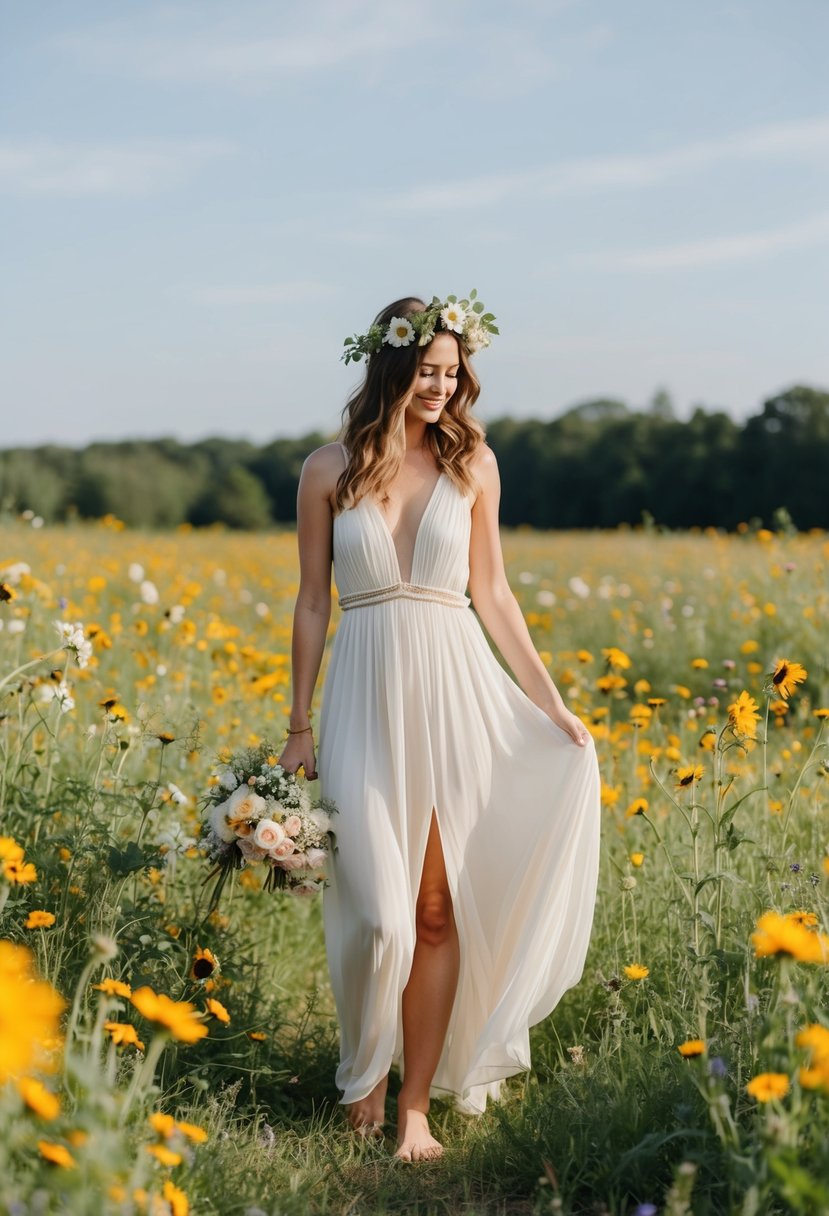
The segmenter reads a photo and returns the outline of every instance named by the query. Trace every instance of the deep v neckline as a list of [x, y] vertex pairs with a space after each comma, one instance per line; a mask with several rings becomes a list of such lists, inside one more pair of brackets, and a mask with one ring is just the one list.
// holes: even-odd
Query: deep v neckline
[[410, 575], [408, 580], [403, 580], [399, 553], [393, 535], [383, 512], [372, 496], [366, 496], [366, 500], [374, 510], [388, 539], [394, 559], [399, 583], [411, 582], [414, 574], [419, 542], [424, 523], [436, 498], [438, 489], [445, 477], [445, 472], [441, 471], [433, 487], [422, 513], [416, 529], [414, 542], [412, 550]]

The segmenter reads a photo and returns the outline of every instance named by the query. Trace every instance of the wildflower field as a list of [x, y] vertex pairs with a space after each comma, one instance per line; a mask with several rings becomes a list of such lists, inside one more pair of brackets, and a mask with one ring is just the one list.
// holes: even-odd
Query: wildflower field
[[436, 1102], [433, 1120], [448, 1149], [444, 1161], [413, 1166], [393, 1161], [389, 1145], [354, 1142], [335, 1100], [336, 1027], [326, 973], [319, 900], [263, 891], [258, 867], [243, 869], [209, 912], [209, 866], [198, 845], [199, 826], [214, 768], [231, 750], [271, 740], [278, 755], [290, 701], [290, 621], [297, 587], [296, 541], [292, 531], [138, 533], [109, 518], [96, 525], [49, 528], [26, 518], [0, 524], [0, 1202], [9, 1214], [152, 1214], [515, 1213], [666, 1214], [829, 1212], [829, 968], [828, 537], [743, 529], [735, 535], [616, 532], [584, 535], [504, 532], [508, 573], [544, 662], [597, 741], [602, 777], [604, 847], [594, 931], [584, 977], [533, 1035], [534, 1072], [509, 1081], [505, 1101], [473, 1121]]

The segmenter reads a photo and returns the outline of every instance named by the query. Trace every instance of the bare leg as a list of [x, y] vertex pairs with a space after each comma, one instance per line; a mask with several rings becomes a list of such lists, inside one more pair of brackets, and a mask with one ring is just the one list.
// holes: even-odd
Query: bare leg
[[398, 1099], [398, 1158], [409, 1161], [432, 1159], [442, 1154], [442, 1145], [430, 1135], [428, 1122], [429, 1090], [442, 1049], [452, 1009], [459, 973], [459, 946], [437, 820], [433, 811], [417, 904], [416, 921], [417, 935], [412, 967], [402, 1001], [404, 1080]]
[[347, 1117], [353, 1129], [363, 1136], [370, 1137], [382, 1137], [382, 1127], [385, 1116], [385, 1101], [388, 1082], [388, 1075], [371, 1091], [367, 1097], [347, 1106]]

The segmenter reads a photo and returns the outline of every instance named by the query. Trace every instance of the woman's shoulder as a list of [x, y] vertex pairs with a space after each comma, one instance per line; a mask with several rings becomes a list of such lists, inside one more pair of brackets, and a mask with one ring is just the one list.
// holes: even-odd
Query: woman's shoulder
[[345, 462], [345, 455], [343, 447], [339, 442], [330, 442], [311, 451], [306, 457], [303, 464], [303, 473], [314, 478], [324, 478], [335, 475], [335, 481], [343, 470]]
[[481, 441], [474, 451], [469, 463], [470, 472], [480, 481], [485, 484], [498, 478], [498, 469], [497, 460], [494, 452], [485, 441]]
[[345, 466], [345, 456], [342, 445], [337, 442], [331, 442], [316, 448], [307, 455], [303, 463], [300, 478], [303, 485], [315, 496], [327, 498], [331, 502], [339, 478]]

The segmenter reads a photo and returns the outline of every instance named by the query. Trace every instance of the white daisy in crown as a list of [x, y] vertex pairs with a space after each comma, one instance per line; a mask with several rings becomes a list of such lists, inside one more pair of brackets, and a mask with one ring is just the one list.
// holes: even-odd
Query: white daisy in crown
[[466, 312], [456, 303], [450, 303], [440, 312], [440, 318], [446, 330], [459, 334], [463, 333], [464, 327], [467, 317]]
[[409, 345], [414, 338], [414, 330], [408, 319], [404, 318], [395, 317], [390, 320], [388, 329], [383, 340], [394, 347], [401, 347]]

